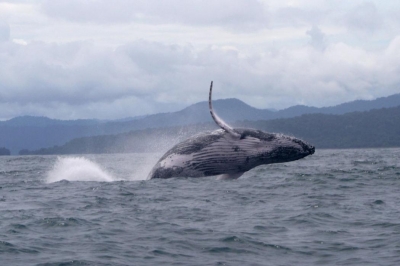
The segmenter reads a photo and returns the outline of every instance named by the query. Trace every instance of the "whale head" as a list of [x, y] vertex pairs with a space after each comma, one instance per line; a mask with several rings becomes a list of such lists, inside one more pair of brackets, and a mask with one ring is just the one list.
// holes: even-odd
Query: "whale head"
[[248, 154], [249, 166], [252, 167], [263, 164], [279, 163], [288, 162], [300, 159], [312, 154], [315, 152], [315, 147], [297, 138], [281, 134], [269, 133], [260, 130], [252, 129], [235, 129], [234, 130], [239, 136], [237, 141], [238, 145], [238, 148]]

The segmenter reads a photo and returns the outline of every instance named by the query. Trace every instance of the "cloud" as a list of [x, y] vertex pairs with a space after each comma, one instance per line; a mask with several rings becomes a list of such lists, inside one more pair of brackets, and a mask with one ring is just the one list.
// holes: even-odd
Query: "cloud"
[[356, 30], [362, 32], [370, 33], [374, 32], [383, 26], [383, 19], [375, 4], [371, 2], [363, 2], [363, 3], [349, 10], [346, 15], [345, 18], [346, 25], [352, 30]]
[[70, 21], [102, 23], [122, 23], [133, 22], [157, 24], [161, 24], [172, 23], [202, 26], [219, 26], [242, 29], [250, 29], [264, 27], [267, 20], [266, 10], [264, 5], [261, 1], [253, 0], [244, 1], [236, 0], [218, 0], [205, 2], [200, 0], [185, 1], [175, 0], [154, 1], [148, 0], [138, 0], [134, 1], [122, 0], [109, 1], [105, 0], [84, 1], [76, 0], [64, 0], [56, 1], [46, 0], [41, 6], [42, 9], [49, 17], [60, 18]]
[[45, 115], [60, 118], [117, 118], [179, 109], [189, 104], [206, 100], [209, 81], [215, 80], [215, 99], [236, 97], [259, 108], [282, 108], [297, 104], [303, 104], [317, 106], [326, 106], [361, 98], [366, 99], [397, 93], [400, 82], [400, 35], [383, 51], [371, 51], [352, 47], [343, 43], [328, 44], [323, 51], [316, 50], [311, 46], [304, 46], [293, 49], [283, 47], [274, 51], [267, 50], [263, 53], [244, 52], [232, 46], [210, 46], [200, 49], [187, 45], [168, 45], [157, 42], [139, 41], [121, 46], [116, 49], [101, 48], [89, 42], [77, 42], [62, 44], [36, 42], [20, 45], [10, 42], [0, 43], [0, 111], [4, 118], [24, 114]]
[[193, 1], [169, 0], [162, 1], [146, 0], [87, 1], [73, 0], [8, 1], [0, 0], [0, 16], [7, 21], [0, 24], [0, 119], [25, 114], [44, 115], [59, 118], [115, 118], [176, 110], [196, 102], [206, 100], [209, 82], [214, 79], [216, 99], [236, 97], [259, 108], [282, 108], [297, 104], [325, 106], [361, 98], [366, 99], [397, 93], [400, 82], [400, 38], [398, 34], [398, 4], [374, 0], [370, 2], [325, 0], [317, 1], [240, 0]]
[[32, 42], [26, 45], [21, 45], [10, 42], [0, 45], [0, 81], [0, 109], [4, 118], [8, 118], [9, 110], [13, 110], [13, 116], [22, 114], [47, 115], [66, 118], [96, 117], [101, 118], [114, 118], [146, 114], [162, 111], [177, 110], [186, 106], [178, 103], [173, 105], [167, 100], [158, 99], [162, 94], [170, 89], [163, 80], [167, 72], [171, 72], [175, 63], [171, 60], [177, 55], [180, 59], [182, 52], [172, 53], [170, 46], [163, 46], [158, 44], [140, 42], [121, 47], [115, 51], [111, 49], [103, 49], [89, 42], [78, 42], [63, 44], [51, 44], [40, 42]]
[[283, 27], [287, 26], [296, 27], [302, 27], [320, 23], [327, 14], [329, 12], [326, 10], [316, 9], [310, 8], [290, 6], [282, 7], [272, 13], [273, 15], [273, 23], [278, 27]]
[[0, 42], [4, 42], [9, 40], [10, 38], [10, 26], [4, 21], [0, 20]]
[[311, 29], [305, 33], [311, 37], [311, 45], [315, 48], [319, 50], [321, 50], [325, 49], [326, 45], [325, 40], [325, 35], [321, 30], [319, 27], [314, 25]]

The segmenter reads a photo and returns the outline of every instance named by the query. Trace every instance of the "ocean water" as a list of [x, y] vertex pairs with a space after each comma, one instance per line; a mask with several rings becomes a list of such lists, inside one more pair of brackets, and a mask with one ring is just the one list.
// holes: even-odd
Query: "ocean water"
[[0, 158], [0, 265], [7, 265], [376, 265], [400, 265], [400, 149], [359, 149], [355, 150], [317, 150], [314, 155], [295, 162], [258, 167], [236, 180], [217, 180], [213, 177], [160, 180], [145, 180], [150, 169], [161, 154], [127, 154], [71, 156], [13, 156]]

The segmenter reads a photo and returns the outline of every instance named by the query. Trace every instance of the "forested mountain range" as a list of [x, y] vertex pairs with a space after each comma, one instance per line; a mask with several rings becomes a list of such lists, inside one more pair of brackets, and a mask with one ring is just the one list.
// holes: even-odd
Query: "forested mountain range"
[[[209, 114], [207, 102], [201, 102], [192, 105], [180, 111], [168, 113], [162, 113], [140, 117], [136, 117], [112, 121], [90, 119], [74, 120], [57, 120], [44, 117], [35, 117], [27, 116], [14, 118], [7, 121], [0, 121], [0, 146], [4, 146], [11, 150], [12, 154], [17, 154], [21, 149], [35, 150], [41, 148], [51, 147], [55, 145], [61, 145], [73, 139], [82, 137], [108, 135], [116, 134], [138, 130], [179, 126], [211, 122], [211, 118]], [[319, 113], [324, 114], [343, 114], [355, 111], [364, 111], [378, 108], [400, 106], [400, 94], [396, 94], [388, 97], [380, 98], [370, 101], [360, 100], [342, 104], [336, 106], [320, 108], [303, 106], [296, 106], [275, 112], [267, 109], [259, 109], [252, 107], [237, 99], [227, 99], [214, 101], [214, 107], [218, 114], [226, 121], [230, 123], [247, 120], [249, 121], [266, 120], [295, 117], [305, 114]]]
[[[298, 137], [316, 146], [317, 149], [324, 148], [369, 148], [392, 147], [400, 147], [400, 106], [391, 108], [376, 109], [364, 112], [355, 112], [342, 115], [320, 114], [309, 114], [298, 117], [272, 120], [246, 121], [240, 121], [232, 124], [236, 127], [258, 128], [270, 132], [284, 133]], [[80, 138], [69, 141], [65, 145], [33, 151], [24, 151], [23, 154], [67, 154], [100, 153], [157, 152], [163, 152], [177, 143], [190, 136], [202, 131], [215, 129], [218, 127], [213, 123], [203, 123], [203, 124], [179, 126], [132, 131], [128, 133]]]

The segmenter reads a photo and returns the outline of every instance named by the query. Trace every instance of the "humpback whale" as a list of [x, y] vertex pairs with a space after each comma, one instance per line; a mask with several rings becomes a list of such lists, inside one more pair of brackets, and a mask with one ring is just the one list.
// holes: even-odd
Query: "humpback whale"
[[255, 129], [245, 128], [233, 128], [223, 121], [214, 111], [212, 105], [212, 92], [213, 82], [211, 81], [209, 93], [209, 110], [212, 117], [215, 122], [221, 129], [209, 132], [204, 132], [191, 137], [184, 141], [179, 143], [173, 147], [162, 156], [150, 172], [148, 179], [160, 178], [183, 177], [202, 177], [219, 175], [220, 179], [234, 179], [238, 178], [245, 172], [257, 166], [267, 164], [288, 162], [300, 159], [312, 154], [315, 152], [315, 147], [295, 137], [287, 136], [282, 134], [270, 133]]

